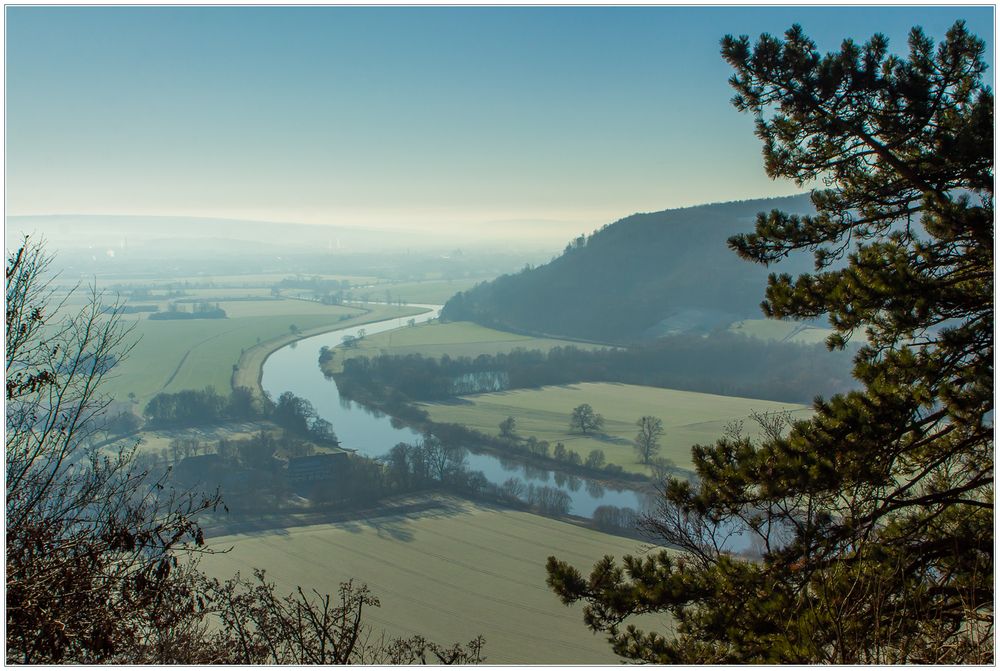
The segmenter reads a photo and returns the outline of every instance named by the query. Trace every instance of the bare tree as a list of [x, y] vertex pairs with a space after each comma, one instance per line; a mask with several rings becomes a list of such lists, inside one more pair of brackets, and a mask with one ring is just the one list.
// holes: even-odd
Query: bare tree
[[212, 602], [210, 609], [223, 623], [211, 648], [229, 650], [225, 663], [248, 664], [406, 664], [414, 663], [459, 664], [482, 663], [484, 638], [478, 637], [466, 645], [441, 646], [418, 636], [405, 639], [388, 637], [365, 624], [365, 612], [381, 605], [365, 585], [357, 586], [350, 581], [341, 583], [336, 598], [314, 591], [309, 595], [300, 587], [286, 597], [279, 596], [274, 583], [267, 581], [264, 571], [257, 570], [250, 581], [237, 576], [223, 583], [215, 582], [206, 590]]
[[500, 435], [505, 438], [514, 438], [516, 431], [516, 420], [513, 416], [509, 416], [499, 423]]
[[95, 289], [83, 309], [60, 316], [61, 304], [51, 283], [50, 261], [41, 244], [25, 238], [19, 250], [8, 254], [6, 266], [6, 610], [7, 662], [30, 663], [72, 662], [81, 663], [122, 660], [125, 650], [135, 650], [172, 610], [160, 607], [165, 600], [177, 606], [187, 568], [178, 565], [176, 551], [200, 546], [204, 540], [193, 516], [214, 506], [216, 500], [179, 494], [131, 467], [134, 448], [115, 454], [102, 454], [92, 442], [109, 401], [99, 393], [100, 384], [115, 362], [129, 350], [128, 328], [120, 321], [121, 306], [104, 307]]
[[642, 463], [649, 464], [659, 450], [659, 439], [664, 433], [662, 420], [656, 417], [650, 416], [643, 416], [636, 422], [639, 430], [634, 441], [635, 448]]

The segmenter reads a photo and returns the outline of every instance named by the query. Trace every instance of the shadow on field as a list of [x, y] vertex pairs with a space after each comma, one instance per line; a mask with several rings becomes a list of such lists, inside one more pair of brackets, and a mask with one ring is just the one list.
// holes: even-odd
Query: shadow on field
[[414, 534], [412, 530], [406, 527], [410, 526], [407, 521], [386, 520], [380, 519], [372, 519], [374, 520], [355, 521], [347, 522], [337, 526], [351, 533], [362, 533], [366, 528], [373, 529], [380, 538], [388, 538], [396, 541], [409, 542], [414, 539]]
[[287, 536], [292, 528], [328, 524], [332, 524], [351, 533], [361, 533], [368, 529], [374, 530], [381, 537], [406, 542], [413, 541], [414, 535], [410, 523], [417, 519], [430, 518], [446, 518], [470, 513], [470, 503], [448, 497], [430, 496], [417, 498], [410, 497], [368, 509], [349, 511], [322, 511], [294, 512], [270, 514], [250, 519], [232, 519], [206, 526], [206, 535], [216, 537], [237, 534], [251, 536]]
[[632, 441], [621, 437], [602, 433], [593, 433], [595, 434], [590, 434], [592, 438], [598, 441], [618, 445], [632, 445]]

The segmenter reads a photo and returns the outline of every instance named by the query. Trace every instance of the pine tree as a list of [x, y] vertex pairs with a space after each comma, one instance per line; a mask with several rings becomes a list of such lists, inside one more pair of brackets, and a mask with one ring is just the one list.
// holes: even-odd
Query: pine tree
[[[817, 215], [799, 217], [777, 212], [759, 215], [754, 232], [732, 238], [729, 245], [744, 259], [768, 265], [799, 249], [813, 252], [817, 271], [797, 277], [772, 273], [762, 310], [777, 319], [827, 316], [835, 331], [827, 345], [842, 349], [850, 338], [864, 336], [853, 371], [861, 389], [816, 402], [814, 418], [785, 427], [765, 421], [764, 437], [756, 441], [735, 433], [693, 451], [698, 480], [667, 482], [659, 511], [644, 526], [681, 550], [599, 562], [587, 579], [566, 563], [550, 557], [548, 583], [566, 603], [586, 600], [585, 621], [593, 630], [607, 632], [615, 652], [625, 657], [661, 663], [990, 663], [993, 659], [993, 95], [984, 82], [983, 43], [957, 22], [937, 46], [917, 28], [910, 32], [908, 56], [889, 55], [887, 39], [878, 34], [862, 46], [846, 40], [839, 51], [822, 57], [797, 25], [780, 38], [723, 38], [722, 55], [734, 67], [735, 108], [754, 115], [768, 175], [806, 185], [820, 179], [826, 187], [811, 192]], [[625, 622], [630, 615], [667, 612], [674, 620], [672, 632], [643, 632]], [[753, 561], [727, 552], [726, 536], [736, 530], [750, 536], [762, 557]]]

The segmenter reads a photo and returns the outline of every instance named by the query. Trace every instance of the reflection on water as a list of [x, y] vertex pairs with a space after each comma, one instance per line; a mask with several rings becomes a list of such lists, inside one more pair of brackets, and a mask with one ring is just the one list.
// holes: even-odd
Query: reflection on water
[[596, 499], [601, 499], [604, 495], [606, 490], [601, 484], [595, 481], [587, 481], [586, 486], [587, 491], [590, 496]]
[[508, 458], [502, 456], [498, 456], [497, 461], [501, 468], [506, 472], [517, 471], [520, 467], [519, 463]]
[[[413, 443], [421, 441], [421, 435], [377, 411], [373, 412], [340, 396], [335, 383], [322, 374], [318, 361], [321, 347], [335, 347], [342, 343], [345, 336], [358, 337], [360, 330], [370, 335], [405, 326], [410, 319], [420, 324], [438, 316], [441, 306], [415, 306], [429, 308], [429, 312], [413, 317], [396, 318], [359, 327], [349, 327], [299, 341], [296, 347], [286, 346], [268, 357], [263, 369], [262, 388], [274, 399], [287, 390], [311, 402], [320, 417], [331, 423], [343, 446], [369, 457], [381, 457], [399, 442]], [[499, 485], [512, 478], [520, 481], [526, 489], [530, 481], [545, 483], [554, 481], [556, 487], [570, 497], [570, 513], [589, 518], [599, 505], [610, 505], [641, 510], [647, 509], [646, 502], [639, 492], [628, 489], [618, 490], [604, 487], [593, 481], [529, 465], [510, 458], [495, 455], [469, 452], [468, 467], [470, 471], [481, 471], [489, 482]]]
[[526, 463], [522, 465], [522, 470], [525, 480], [536, 480], [544, 483], [548, 483], [550, 479], [550, 471], [542, 468], [534, 467]]

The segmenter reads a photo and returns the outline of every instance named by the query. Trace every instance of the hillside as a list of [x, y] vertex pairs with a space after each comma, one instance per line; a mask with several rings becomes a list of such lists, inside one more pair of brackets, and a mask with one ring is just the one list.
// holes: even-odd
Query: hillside
[[[774, 209], [803, 214], [813, 211], [807, 195], [723, 203], [628, 216], [568, 245], [563, 254], [547, 264], [512, 275], [505, 275], [454, 296], [446, 305], [441, 317], [446, 320], [468, 320], [498, 328], [616, 342], [641, 340], [670, 333], [713, 330], [740, 319], [760, 316], [759, 306], [770, 270], [741, 260], [726, 245], [727, 237], [752, 230], [756, 213]], [[777, 270], [794, 274], [813, 268], [810, 256], [787, 259]]]

